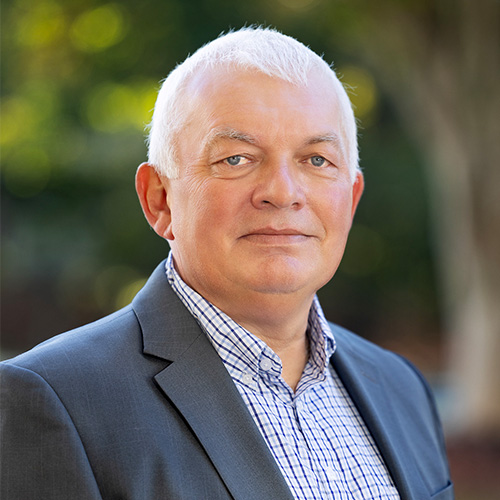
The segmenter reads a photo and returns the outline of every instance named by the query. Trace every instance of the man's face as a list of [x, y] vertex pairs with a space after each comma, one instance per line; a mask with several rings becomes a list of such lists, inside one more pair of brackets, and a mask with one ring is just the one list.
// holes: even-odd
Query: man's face
[[299, 87], [257, 72], [233, 69], [194, 76], [187, 88], [188, 120], [179, 137], [178, 154], [180, 173], [177, 179], [163, 181], [167, 188], [167, 202], [171, 212], [171, 223], [165, 236], [170, 240], [176, 267], [183, 279], [203, 296], [230, 315], [232, 304], [259, 304], [262, 298], [277, 296], [310, 300], [315, 292], [332, 278], [341, 260], [354, 212], [363, 188], [362, 175], [358, 174], [353, 188], [340, 132], [341, 117], [332, 85], [323, 78], [312, 79], [307, 87]]

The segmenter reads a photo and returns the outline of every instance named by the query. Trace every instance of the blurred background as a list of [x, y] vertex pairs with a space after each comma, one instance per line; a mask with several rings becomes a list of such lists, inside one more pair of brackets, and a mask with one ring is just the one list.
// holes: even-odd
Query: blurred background
[[500, 176], [500, 2], [493, 0], [258, 0], [236, 3], [232, 0], [2, 0], [1, 120], [2, 258], [2, 359], [8, 358], [56, 334], [96, 319], [128, 303], [169, 248], [149, 229], [134, 192], [134, 170], [146, 157], [143, 128], [150, 120], [159, 83], [178, 62], [223, 31], [251, 24], [269, 25], [295, 37], [331, 61], [350, 94], [360, 126], [361, 165], [365, 173], [366, 188], [341, 267], [331, 283], [319, 292], [327, 318], [408, 357], [426, 374], [435, 392], [446, 431], [457, 500], [500, 499]]

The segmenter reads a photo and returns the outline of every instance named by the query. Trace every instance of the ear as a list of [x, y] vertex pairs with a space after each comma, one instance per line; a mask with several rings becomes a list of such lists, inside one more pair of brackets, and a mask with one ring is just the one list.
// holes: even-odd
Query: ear
[[361, 171], [358, 170], [356, 173], [356, 177], [352, 189], [352, 203], [351, 216], [351, 220], [353, 219], [358, 205], [364, 190], [364, 177]]
[[148, 222], [157, 234], [163, 238], [170, 240], [174, 239], [172, 231], [171, 217], [171, 213], [167, 198], [169, 184], [167, 178], [159, 175], [155, 168], [151, 165], [147, 163], [142, 163], [138, 168], [135, 179], [136, 189], [143, 212]]

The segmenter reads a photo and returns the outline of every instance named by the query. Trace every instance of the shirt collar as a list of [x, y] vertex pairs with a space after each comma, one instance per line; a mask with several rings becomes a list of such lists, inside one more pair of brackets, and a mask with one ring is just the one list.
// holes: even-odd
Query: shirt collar
[[[248, 385], [252, 385], [249, 373], [254, 376], [261, 375], [265, 372], [266, 376], [279, 377], [282, 369], [281, 360], [267, 344], [241, 326], [186, 284], [175, 269], [172, 253], [170, 252], [166, 264], [166, 275], [171, 286], [185, 306], [198, 322], [206, 334], [221, 358], [232, 377], [237, 379]], [[304, 374], [309, 373], [308, 379], [324, 379], [325, 370], [336, 347], [335, 339], [321, 308], [317, 296], [315, 296], [310, 310], [308, 321], [308, 327], [310, 358], [305, 370]]]

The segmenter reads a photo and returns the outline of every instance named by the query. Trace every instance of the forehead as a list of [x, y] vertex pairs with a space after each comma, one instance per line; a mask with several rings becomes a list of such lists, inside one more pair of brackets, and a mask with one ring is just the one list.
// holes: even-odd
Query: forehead
[[216, 98], [221, 96], [225, 98], [231, 97], [237, 94], [249, 93], [250, 94], [260, 92], [266, 89], [270, 89], [274, 92], [292, 91], [299, 93], [321, 94], [324, 98], [338, 100], [336, 87], [331, 73], [320, 66], [312, 70], [305, 82], [292, 82], [264, 73], [259, 68], [245, 68], [233, 65], [220, 65], [215, 67], [201, 69], [188, 77], [184, 84], [184, 91], [181, 98], [195, 99], [199, 98], [204, 99]]
[[[263, 132], [280, 131], [287, 136], [308, 133], [314, 136], [333, 134], [339, 131], [341, 119], [340, 107], [336, 89], [328, 75], [321, 71], [309, 77], [307, 84], [294, 84], [276, 77], [272, 77], [257, 71], [231, 67], [204, 70], [191, 76], [183, 92], [182, 104], [185, 111], [185, 127], [205, 135], [218, 128], [232, 128], [245, 132], [241, 125], [252, 126], [258, 125]], [[253, 129], [252, 136], [257, 131]]]

